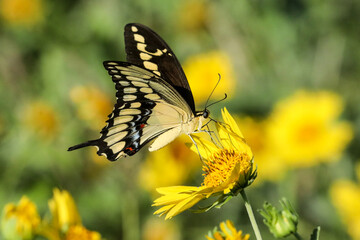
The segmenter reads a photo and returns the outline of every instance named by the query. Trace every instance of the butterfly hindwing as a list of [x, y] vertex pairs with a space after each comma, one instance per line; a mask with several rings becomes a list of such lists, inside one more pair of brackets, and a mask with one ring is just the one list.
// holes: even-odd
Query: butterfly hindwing
[[190, 117], [191, 111], [184, 100], [176, 91], [172, 86], [156, 75], [135, 65], [123, 62], [109, 61], [103, 63], [111, 76], [117, 90], [116, 94], [117, 100], [115, 104], [113, 112], [109, 115], [106, 126], [101, 130], [101, 137], [97, 140], [93, 140], [86, 143], [77, 145], [68, 150], [72, 150], [86, 146], [98, 146], [98, 155], [105, 155], [108, 159], [113, 161], [123, 156], [132, 156], [142, 148], [147, 143], [163, 134], [167, 134], [166, 139], [161, 138], [149, 147], [150, 150], [155, 150], [165, 145], [174, 138], [180, 134], [181, 126], [181, 121]]
[[177, 92], [181, 95], [190, 107], [193, 113], [195, 113], [195, 106], [193, 96], [189, 85], [183, 70], [174, 53], [161, 37], [149, 28], [143, 25], [135, 23], [125, 25], [125, 47], [127, 55], [127, 61], [136, 65], [141, 66], [159, 76], [173, 86]]

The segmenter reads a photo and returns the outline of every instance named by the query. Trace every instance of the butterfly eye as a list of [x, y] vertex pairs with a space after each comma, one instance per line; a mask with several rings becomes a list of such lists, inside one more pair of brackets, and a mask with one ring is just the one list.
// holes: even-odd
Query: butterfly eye
[[207, 109], [205, 109], [202, 115], [204, 118], [208, 118], [210, 114], [210, 111]]

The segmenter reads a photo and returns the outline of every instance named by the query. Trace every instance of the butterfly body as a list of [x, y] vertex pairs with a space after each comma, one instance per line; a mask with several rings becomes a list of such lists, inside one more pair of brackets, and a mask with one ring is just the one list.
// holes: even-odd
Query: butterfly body
[[150, 141], [154, 140], [148, 150], [153, 151], [158, 150], [172, 141], [181, 134], [189, 135], [200, 130], [208, 115], [208, 111], [196, 112], [192, 94], [184, 73], [173, 52], [163, 40], [149, 28], [140, 24], [127, 24], [125, 28], [125, 43], [128, 62], [112, 61], [105, 61], [104, 66], [115, 84], [117, 100], [112, 113], [108, 116], [107, 125], [102, 129], [100, 138], [70, 147], [69, 151], [88, 146], [97, 146], [99, 155], [103, 155], [113, 161], [125, 156], [132, 156]]

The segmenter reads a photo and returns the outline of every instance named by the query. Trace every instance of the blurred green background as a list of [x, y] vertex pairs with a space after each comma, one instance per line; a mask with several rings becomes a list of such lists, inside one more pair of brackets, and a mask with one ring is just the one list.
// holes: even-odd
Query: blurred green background
[[[248, 188], [248, 196], [255, 209], [259, 209], [264, 201], [276, 202], [283, 196], [288, 197], [300, 215], [299, 231], [307, 237], [318, 224], [322, 227], [321, 239], [360, 239], [354, 228], [360, 228], [360, 210], [357, 202], [360, 196], [360, 185], [355, 170], [360, 158], [359, 138], [360, 110], [360, 27], [360, 2], [355, 0], [331, 1], [299, 0], [255, 1], [105, 0], [50, 1], [46, 0], [0, 0], [0, 206], [17, 201], [25, 194], [35, 202], [41, 215], [47, 212], [47, 203], [55, 187], [69, 191], [77, 204], [83, 223], [87, 228], [99, 232], [105, 239], [204, 239], [205, 234], [226, 219], [232, 220], [237, 227], [255, 239], [240, 197], [232, 200], [222, 208], [201, 214], [186, 212], [168, 221], [152, 215], [156, 208], [150, 206], [156, 197], [155, 188], [168, 185], [199, 185], [202, 180], [197, 154], [189, 153], [182, 143], [176, 142], [157, 153], [149, 154], [145, 148], [136, 156], [111, 163], [95, 154], [94, 148], [67, 153], [68, 147], [97, 137], [115, 100], [115, 87], [101, 64], [105, 60], [125, 60], [123, 29], [127, 23], [136, 22], [147, 25], [163, 37], [183, 64], [193, 90], [198, 110], [202, 109], [210, 90], [202, 88], [203, 84], [216, 84], [219, 72], [223, 78], [212, 100], [220, 99], [226, 91], [230, 98], [210, 108], [212, 116], [219, 119], [221, 107], [226, 106], [239, 120], [239, 124], [254, 151], [256, 164], [258, 150], [259, 182]], [[291, 131], [283, 126], [295, 126], [315, 120], [320, 130], [311, 128], [301, 143], [321, 135], [311, 146], [290, 144], [287, 138]], [[339, 183], [339, 179], [344, 179], [355, 188], [346, 195], [340, 193], [345, 187]], [[258, 214], [257, 215], [264, 239], [273, 239]], [[289, 104], [300, 89], [310, 93], [298, 98], [299, 103]], [[168, 176], [163, 176], [161, 167], [165, 165]], [[174, 164], [166, 166], [169, 158]]]

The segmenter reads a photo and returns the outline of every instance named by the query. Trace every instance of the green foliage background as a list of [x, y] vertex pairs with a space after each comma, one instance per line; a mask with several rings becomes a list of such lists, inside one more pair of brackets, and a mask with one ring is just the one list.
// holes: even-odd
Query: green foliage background
[[[36, 203], [41, 213], [45, 212], [54, 187], [68, 190], [76, 201], [85, 226], [101, 233], [106, 239], [138, 239], [141, 235], [143, 224], [155, 209], [151, 207], [152, 196], [138, 187], [136, 179], [137, 168], [147, 152], [143, 151], [136, 157], [123, 159], [106, 167], [100, 166], [90, 161], [84, 151], [66, 152], [69, 146], [97, 137], [99, 133], [91, 130], [76, 117], [74, 106], [69, 97], [70, 89], [75, 85], [93, 83], [105, 90], [110, 96], [114, 96], [113, 84], [103, 68], [102, 60], [125, 60], [123, 28], [129, 22], [139, 22], [151, 27], [165, 39], [176, 53], [180, 61], [191, 55], [212, 49], [220, 49], [229, 54], [233, 62], [238, 83], [235, 99], [224, 103], [234, 113], [266, 116], [276, 101], [301, 88], [333, 90], [342, 96], [347, 106], [343, 116], [354, 124], [355, 136], [342, 160], [335, 164], [319, 166], [295, 171], [287, 177], [287, 181], [276, 183], [266, 183], [259, 187], [249, 189], [248, 194], [254, 208], [260, 208], [264, 200], [275, 203], [283, 196], [288, 197], [294, 205], [300, 216], [300, 232], [308, 236], [314, 226], [322, 225], [321, 239], [348, 239], [346, 231], [329, 199], [328, 188], [332, 180], [341, 177], [354, 178], [353, 166], [360, 156], [359, 143], [360, 106], [359, 82], [360, 72], [360, 2], [353, 0], [336, 1], [292, 0], [265, 1], [261, 0], [243, 1], [206, 1], [208, 17], [202, 26], [192, 31], [183, 26], [180, 17], [184, 0], [121, 0], [104, 0], [44, 1], [45, 20], [31, 28], [14, 26], [2, 20], [0, 24], [0, 112], [3, 128], [0, 132], [0, 207], [11, 201], [17, 202], [24, 193]], [[254, 236], [240, 198], [233, 200], [221, 209], [202, 214], [184, 213], [172, 220], [180, 226], [182, 239], [204, 239], [204, 235], [221, 221], [229, 219], [235, 222], [236, 227]], [[60, 120], [60, 127], [56, 136], [50, 140], [41, 139], [27, 130], [22, 121], [24, 106], [33, 99], [42, 99], [55, 107]], [[258, 214], [257, 216], [265, 239], [272, 239]], [[202, 181], [200, 176], [188, 184], [198, 184]]]

